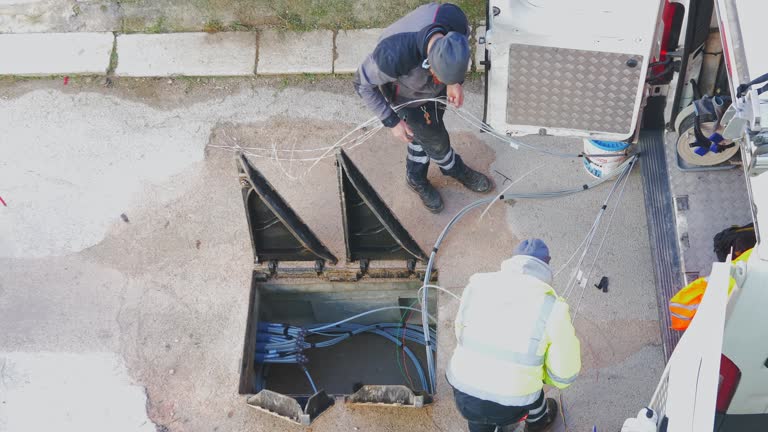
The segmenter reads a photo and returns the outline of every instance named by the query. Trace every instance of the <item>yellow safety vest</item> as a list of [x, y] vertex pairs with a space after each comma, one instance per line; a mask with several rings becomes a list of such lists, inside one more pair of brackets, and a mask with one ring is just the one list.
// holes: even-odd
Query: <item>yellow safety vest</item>
[[446, 372], [447, 378], [453, 387], [475, 397], [508, 406], [524, 406], [536, 401], [544, 383], [564, 389], [574, 382], [581, 367], [580, 344], [570, 318], [568, 305], [547, 283], [551, 278], [551, 272], [546, 264], [536, 258], [525, 256], [516, 256], [504, 262], [500, 272], [474, 274], [464, 291], [455, 322], [457, 345]]
[[[670, 299], [669, 306], [672, 329], [683, 331], [687, 329], [697, 310], [705, 292], [707, 287], [707, 277], [700, 277], [687, 285], [683, 288]], [[753, 249], [749, 249], [733, 261], [734, 263], [743, 261], [747, 261]], [[735, 280], [730, 278], [728, 293], [729, 296], [735, 285]]]

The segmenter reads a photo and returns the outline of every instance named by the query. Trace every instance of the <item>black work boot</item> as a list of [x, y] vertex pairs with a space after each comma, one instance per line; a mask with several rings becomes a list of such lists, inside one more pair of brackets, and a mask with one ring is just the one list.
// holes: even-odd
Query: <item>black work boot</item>
[[467, 188], [475, 192], [482, 193], [487, 193], [493, 189], [493, 184], [489, 178], [483, 174], [464, 165], [464, 169], [458, 174], [453, 177], [461, 183]]
[[558, 414], [558, 404], [555, 400], [551, 398], [546, 399], [547, 410], [546, 414], [540, 419], [535, 422], [529, 423], [526, 426], [526, 432], [544, 432], [548, 431], [553, 424]]
[[408, 178], [406, 180], [409, 187], [418, 194], [426, 208], [433, 213], [440, 213], [444, 207], [442, 199], [438, 191], [427, 181], [419, 182], [415, 182]]

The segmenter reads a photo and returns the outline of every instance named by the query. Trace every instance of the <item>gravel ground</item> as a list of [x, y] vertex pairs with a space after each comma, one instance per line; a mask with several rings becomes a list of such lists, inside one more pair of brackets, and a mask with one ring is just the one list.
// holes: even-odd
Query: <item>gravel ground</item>
[[[89, 403], [119, 419], [137, 419], [137, 409], [164, 431], [251, 431], [302, 430], [273, 417], [250, 410], [237, 392], [239, 368], [253, 258], [232, 153], [215, 145], [305, 150], [329, 144], [368, 116], [346, 78], [116, 80], [107, 88], [102, 79], [75, 77], [66, 86], [61, 79], [0, 80], [0, 194], [8, 205], [0, 208], [0, 352], [0, 364], [16, 364], [15, 386], [51, 378], [38, 367], [53, 356], [82, 355], [95, 365], [90, 379], [109, 387], [102, 398], [86, 397], [94, 387], [53, 379], [46, 386], [48, 393], [68, 395], [54, 409], [72, 415], [72, 430], [97, 430], [69, 408]], [[611, 286], [607, 295], [587, 287], [575, 324], [583, 345], [584, 370], [581, 379], [563, 394], [568, 431], [615, 430], [649, 400], [663, 366], [640, 179], [637, 172], [632, 176], [595, 274], [610, 276]], [[438, 264], [441, 285], [458, 292], [473, 272], [496, 270], [520, 237], [541, 236], [550, 244], [555, 268], [563, 263], [583, 238], [608, 189], [600, 188], [567, 199], [496, 204], [483, 220], [471, 215], [456, 227], [441, 249]], [[436, 217], [425, 211], [403, 184], [405, 149], [383, 132], [349, 153], [388, 205], [426, 251], [439, 231], [459, 208], [479, 197], [433, 170], [430, 175], [446, 199], [446, 210]], [[276, 162], [267, 151], [251, 150], [268, 157], [252, 157], [254, 163], [338, 258], [345, 256], [338, 220], [339, 213], [335, 169], [329, 158], [307, 172], [310, 162]], [[499, 185], [529, 169], [544, 164], [537, 172], [518, 183], [519, 190], [541, 190], [588, 181], [579, 161], [561, 160], [513, 150], [447, 116], [455, 147], [470, 165], [491, 174]], [[449, 386], [440, 377], [436, 403], [422, 410], [346, 406], [339, 403], [312, 425], [312, 431], [463, 431], [466, 427], [453, 406]], [[442, 377], [453, 343], [451, 319], [457, 305], [444, 295], [440, 302], [438, 376]], [[467, 109], [481, 113], [482, 94], [479, 82], [468, 82]], [[578, 140], [533, 137], [525, 140], [543, 146], [579, 148]], [[0, 404], [0, 431], [19, 418]], [[125, 403], [113, 403], [112, 392], [125, 396]], [[146, 400], [135, 395], [134, 387], [146, 390]], [[566, 278], [559, 276], [554, 287], [561, 291]]]

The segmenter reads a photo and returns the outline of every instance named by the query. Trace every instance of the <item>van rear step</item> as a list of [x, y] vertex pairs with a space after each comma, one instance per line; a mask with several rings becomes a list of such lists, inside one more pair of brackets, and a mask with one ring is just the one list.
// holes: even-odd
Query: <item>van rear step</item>
[[665, 150], [663, 113], [664, 107], [664, 99], [660, 97], [650, 97], [645, 108], [643, 125], [638, 142], [638, 148], [641, 153], [641, 168], [649, 237], [654, 268], [657, 298], [664, 354], [668, 360], [680, 337], [679, 332], [672, 330], [667, 306], [670, 298], [679, 290], [683, 283], [681, 260], [678, 247], [675, 215]]

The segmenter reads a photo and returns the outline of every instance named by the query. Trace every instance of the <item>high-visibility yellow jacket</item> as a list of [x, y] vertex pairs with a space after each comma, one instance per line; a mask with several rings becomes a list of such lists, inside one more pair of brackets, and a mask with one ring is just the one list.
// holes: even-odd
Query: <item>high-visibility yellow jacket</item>
[[499, 272], [474, 274], [464, 291], [455, 322], [457, 345], [447, 369], [447, 378], [451, 385], [463, 392], [475, 397], [508, 406], [522, 406], [534, 403], [545, 383], [564, 389], [574, 382], [581, 367], [580, 344], [571, 321], [567, 303], [557, 295], [549, 284], [553, 276], [548, 265], [539, 259], [528, 256], [516, 256], [503, 262]]
[[[700, 303], [707, 288], [707, 277], [700, 277], [690, 283], [684, 287], [670, 299], [669, 304], [671, 323], [671, 328], [677, 330], [686, 330], [695, 315]], [[748, 260], [753, 249], [749, 249], [737, 258], [733, 260], [734, 263]], [[730, 278], [728, 293], [730, 295], [735, 285], [735, 280]]]

